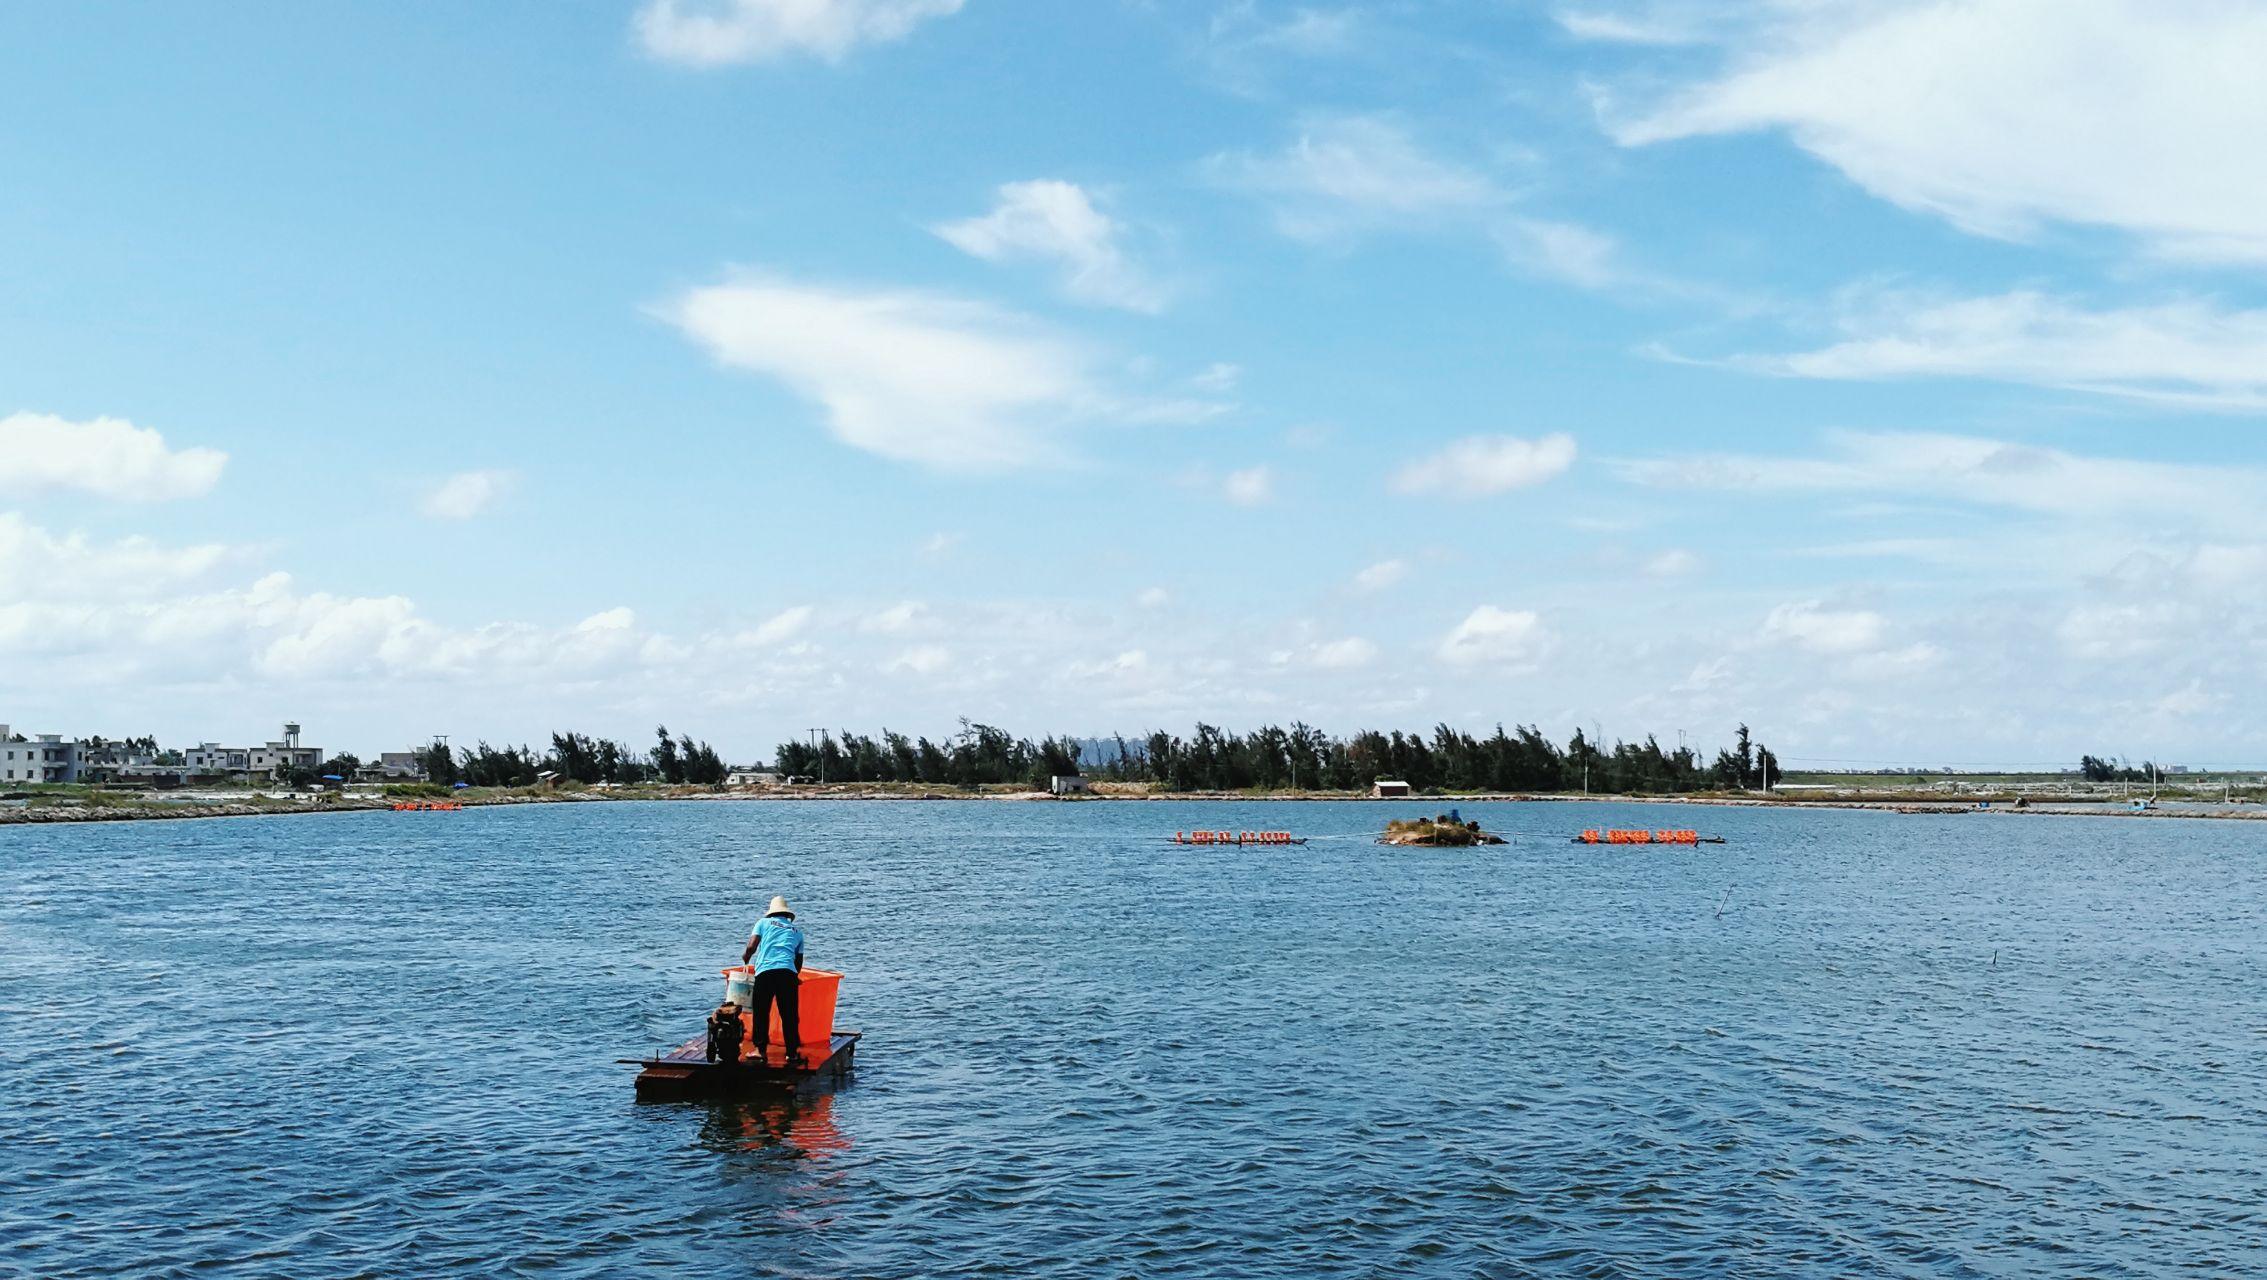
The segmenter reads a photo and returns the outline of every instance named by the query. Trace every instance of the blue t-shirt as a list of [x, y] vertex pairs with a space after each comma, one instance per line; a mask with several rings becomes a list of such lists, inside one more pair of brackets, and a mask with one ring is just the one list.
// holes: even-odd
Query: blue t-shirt
[[797, 970], [804, 943], [804, 933], [800, 926], [787, 917], [774, 915], [763, 918], [752, 931], [758, 945], [753, 961], [757, 973], [780, 969]]

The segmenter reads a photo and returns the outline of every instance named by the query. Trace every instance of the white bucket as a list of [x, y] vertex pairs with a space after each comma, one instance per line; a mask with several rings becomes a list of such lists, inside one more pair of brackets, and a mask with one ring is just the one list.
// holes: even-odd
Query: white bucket
[[725, 1000], [739, 1005], [743, 1010], [752, 1008], [754, 1004], [753, 986], [754, 970], [748, 966], [739, 966], [723, 971], [726, 981]]

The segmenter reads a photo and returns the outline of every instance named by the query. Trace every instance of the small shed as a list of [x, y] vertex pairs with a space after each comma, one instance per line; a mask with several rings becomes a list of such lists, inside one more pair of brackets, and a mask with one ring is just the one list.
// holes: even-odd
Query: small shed
[[744, 788], [773, 787], [781, 784], [781, 776], [775, 771], [743, 768], [729, 771], [724, 782], [727, 787]]
[[1080, 794], [1088, 794], [1092, 791], [1088, 781], [1083, 775], [1053, 775], [1050, 779], [1050, 792], [1058, 796]]
[[1413, 795], [1413, 789], [1407, 781], [1378, 779], [1373, 784], [1372, 797], [1377, 798], [1406, 798]]

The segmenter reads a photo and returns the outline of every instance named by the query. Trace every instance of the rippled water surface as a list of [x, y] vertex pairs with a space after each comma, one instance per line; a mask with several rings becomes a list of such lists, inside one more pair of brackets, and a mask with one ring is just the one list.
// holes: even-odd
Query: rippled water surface
[[[0, 830], [0, 1273], [32, 1275], [1106, 1275], [2138, 1275], [2267, 1273], [2266, 826], [2243, 823], [1556, 805], [1467, 806], [1512, 843], [1478, 851], [1388, 851], [1368, 839], [1400, 807], [1363, 804], [630, 803]], [[797, 902], [816, 965], [848, 971], [838, 1023], [867, 1033], [852, 1084], [791, 1105], [634, 1104], [627, 1057], [694, 1035], [763, 900], [777, 891]], [[1732, 839], [1697, 851], [1574, 848], [1564, 836], [1589, 825], [1694, 826]], [[1161, 837], [1196, 827], [1293, 829], [1319, 838], [1302, 848], [1175, 848]]]

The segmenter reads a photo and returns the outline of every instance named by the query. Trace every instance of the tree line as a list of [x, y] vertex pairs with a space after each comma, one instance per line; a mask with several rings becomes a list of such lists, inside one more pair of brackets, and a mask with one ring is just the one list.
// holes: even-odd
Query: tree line
[[683, 735], [673, 738], [665, 725], [656, 729], [656, 744], [648, 753], [620, 741], [573, 732], [553, 732], [549, 750], [540, 752], [526, 745], [496, 747], [483, 740], [473, 747], [452, 749], [439, 739], [414, 753], [429, 782], [443, 785], [465, 784], [482, 787], [522, 787], [534, 785], [545, 772], [583, 784], [660, 782], [672, 784], [713, 785], [723, 783], [729, 769], [711, 744]]
[[926, 737], [916, 739], [885, 729], [879, 739], [851, 732], [819, 734], [816, 742], [782, 742], [774, 752], [775, 769], [785, 776], [829, 782], [912, 782], [954, 786], [1018, 783], [1044, 787], [1050, 777], [1080, 774], [1081, 743], [1074, 739], [1049, 736], [1036, 742], [962, 718], [960, 732], [939, 745]]
[[2121, 781], [2132, 782], [2146, 782], [2162, 778], [2162, 772], [2152, 761], [2144, 761], [2140, 768], [2123, 767], [2116, 761], [2085, 754], [2081, 759], [2079, 771], [2084, 780], [2097, 783]]
[[782, 742], [774, 754], [781, 774], [827, 782], [910, 782], [944, 786], [1022, 784], [1042, 788], [1052, 776], [1078, 774], [1103, 780], [1153, 783], [1175, 791], [1278, 789], [1359, 790], [1382, 778], [1404, 781], [1420, 791], [1577, 791], [1661, 793], [1770, 786], [1782, 776], [1776, 757], [1739, 725], [1735, 743], [1708, 762], [1686, 747], [1665, 751], [1654, 738], [1605, 746], [1579, 731], [1562, 747], [1530, 725], [1480, 738], [1442, 723], [1428, 734], [1369, 730], [1338, 738], [1296, 721], [1287, 728], [1270, 724], [1242, 735], [1200, 722], [1187, 739], [1160, 730], [1133, 740], [1120, 736], [1094, 743], [1099, 760], [1083, 766], [1087, 744], [1071, 737], [1018, 738], [999, 728], [963, 720], [961, 731], [941, 743], [887, 731], [877, 738], [852, 732], [818, 734], [816, 742]]

